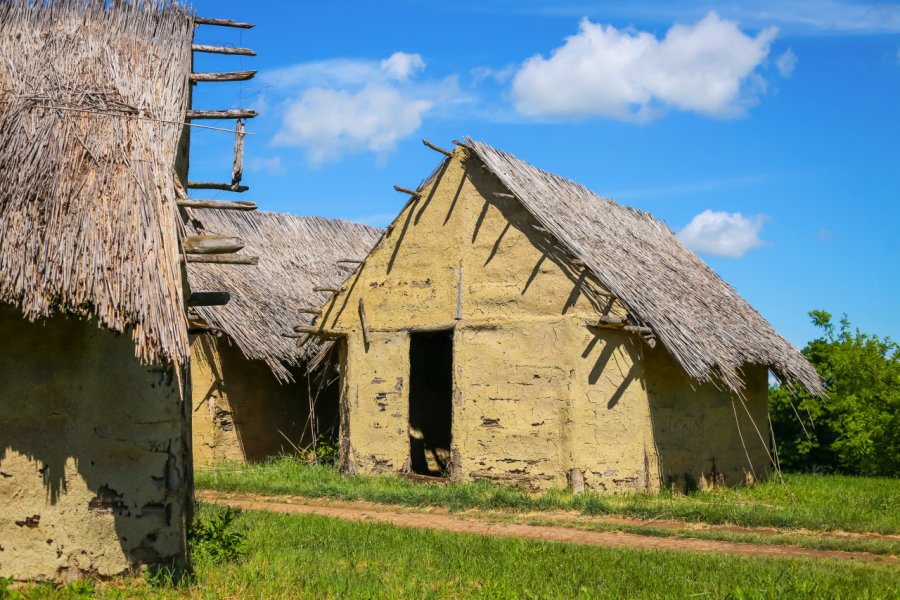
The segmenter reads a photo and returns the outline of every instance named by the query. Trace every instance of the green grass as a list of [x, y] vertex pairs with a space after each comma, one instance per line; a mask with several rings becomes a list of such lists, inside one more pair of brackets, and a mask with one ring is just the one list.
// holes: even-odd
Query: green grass
[[227, 465], [211, 470], [197, 470], [196, 487], [217, 490], [387, 503], [418, 507], [437, 506], [453, 510], [490, 509], [521, 511], [575, 510], [587, 515], [619, 514], [643, 519], [667, 518], [698, 522], [826, 531], [838, 530], [900, 534], [900, 479], [815, 475], [785, 474], [783, 484], [777, 478], [751, 487], [698, 492], [687, 495], [664, 493], [657, 495], [604, 496], [590, 493], [575, 495], [561, 489], [536, 495], [486, 482], [439, 485], [417, 483], [394, 476], [343, 477], [332, 467], [308, 465], [292, 458], [282, 458], [261, 464], [245, 465]]
[[[246, 534], [247, 554], [234, 563], [206, 561], [197, 564], [193, 582], [172, 588], [136, 579], [118, 587], [100, 583], [97, 595], [113, 597], [358, 598], [532, 598], [895, 598], [900, 581], [896, 567], [829, 561], [787, 560], [673, 552], [612, 549], [419, 530], [372, 523], [352, 523], [324, 517], [245, 512], [236, 519], [236, 528]], [[200, 514], [214, 510], [203, 507]]]

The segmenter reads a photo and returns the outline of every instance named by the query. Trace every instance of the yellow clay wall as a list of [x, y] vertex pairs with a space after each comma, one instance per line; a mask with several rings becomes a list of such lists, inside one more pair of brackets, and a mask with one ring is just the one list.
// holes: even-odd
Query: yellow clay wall
[[97, 327], [95, 322], [60, 316], [32, 324], [22, 319], [18, 310], [0, 304], [0, 575], [25, 580], [68, 580], [90, 575], [109, 576], [146, 564], [185, 563], [185, 522], [189, 515], [192, 486], [188, 457], [189, 431], [176, 377], [172, 369], [141, 365], [134, 357], [134, 345], [128, 334], [119, 335]]

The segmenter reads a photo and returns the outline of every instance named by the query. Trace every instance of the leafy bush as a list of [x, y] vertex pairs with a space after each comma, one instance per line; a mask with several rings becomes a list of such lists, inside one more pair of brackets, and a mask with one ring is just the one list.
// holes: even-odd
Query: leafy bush
[[803, 352], [815, 367], [825, 383], [828, 398], [816, 398], [795, 386], [773, 386], [770, 390], [770, 413], [782, 466], [787, 470], [821, 471], [874, 476], [900, 476], [900, 346], [889, 338], [882, 338], [853, 329], [845, 315], [836, 327], [829, 312], [812, 311], [809, 316], [824, 335], [808, 343]]
[[188, 544], [192, 558], [196, 561], [211, 560], [216, 562], [233, 561], [241, 557], [246, 551], [245, 535], [235, 528], [234, 521], [239, 512], [230, 508], [210, 507], [197, 514], [188, 532]]
[[337, 463], [338, 457], [338, 447], [336, 441], [329, 437], [320, 434], [318, 437], [315, 450], [316, 462], [323, 465], [333, 465]]

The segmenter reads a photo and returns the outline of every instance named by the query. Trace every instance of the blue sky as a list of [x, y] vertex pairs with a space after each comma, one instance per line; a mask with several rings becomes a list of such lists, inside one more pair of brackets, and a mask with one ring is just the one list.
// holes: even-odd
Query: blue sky
[[[241, 196], [269, 210], [347, 218], [384, 226], [406, 201], [392, 185], [414, 186], [430, 172], [440, 157], [420, 144], [423, 137], [444, 146], [469, 134], [626, 204], [652, 212], [674, 230], [798, 347], [816, 334], [805, 313], [816, 308], [844, 314], [865, 330], [900, 339], [900, 4], [817, 2], [602, 3], [577, 1], [546, 3], [529, 1], [261, 2], [203, 0], [193, 3], [198, 15], [251, 21], [257, 28], [247, 31], [204, 26], [198, 29], [197, 41], [255, 48], [255, 58], [197, 55], [195, 70], [258, 69], [258, 78], [244, 83], [201, 84], [195, 89], [194, 108], [254, 107], [262, 114], [249, 123], [244, 180], [252, 189]], [[230, 176], [232, 139], [229, 133], [194, 130], [190, 179], [226, 181]], [[229, 193], [197, 193], [193, 196], [225, 198]]]

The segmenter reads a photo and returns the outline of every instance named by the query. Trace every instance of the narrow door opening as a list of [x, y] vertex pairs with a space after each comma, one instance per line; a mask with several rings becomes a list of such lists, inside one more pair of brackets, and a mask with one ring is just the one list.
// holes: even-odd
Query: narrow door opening
[[410, 333], [410, 374], [409, 419], [410, 463], [411, 471], [418, 474], [441, 477], [448, 476], [450, 461], [452, 407], [452, 377], [453, 331]]

